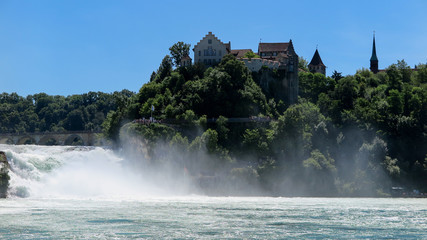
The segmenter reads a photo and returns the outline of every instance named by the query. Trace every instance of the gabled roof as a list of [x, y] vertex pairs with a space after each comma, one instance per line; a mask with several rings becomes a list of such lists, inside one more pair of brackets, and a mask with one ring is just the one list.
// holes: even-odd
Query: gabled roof
[[213, 34], [211, 33], [213, 32], [208, 32], [208, 34], [203, 37], [203, 39], [199, 41], [195, 46], [194, 44], [193, 50], [193, 52], [197, 45], [198, 45], [209, 36], [211, 36], [216, 40], [220, 42], [220, 43], [225, 45], [228, 51], [230, 51], [231, 45], [230, 41], [229, 43], [224, 43], [218, 38]]
[[232, 51], [231, 50], [231, 42], [224, 44], [225, 45], [228, 52]]
[[246, 53], [249, 52], [254, 52], [250, 49], [234, 49], [229, 52], [237, 58], [243, 58]]
[[325, 66], [322, 61], [319, 53], [318, 52], [317, 48], [312, 59], [309, 65], [313, 65], [316, 66], [318, 65]]
[[187, 55], [183, 57], [182, 58], [181, 60], [192, 60], [190, 56]]
[[258, 50], [258, 52], [272, 52], [287, 51], [287, 50], [289, 46], [289, 42], [287, 43], [259, 43]]

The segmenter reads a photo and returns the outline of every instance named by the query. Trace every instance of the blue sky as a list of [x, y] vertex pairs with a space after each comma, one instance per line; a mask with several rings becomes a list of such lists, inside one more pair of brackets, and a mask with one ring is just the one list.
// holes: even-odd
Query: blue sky
[[232, 49], [250, 48], [256, 51], [260, 38], [264, 42], [287, 42], [292, 38], [297, 54], [310, 61], [317, 46], [323, 61], [327, 67], [328, 77], [335, 70], [344, 74], [354, 74], [357, 69], [369, 68], [373, 31], [376, 31], [377, 54], [380, 68], [384, 68], [403, 58], [410, 66], [427, 62], [427, 1], [371, 1], [269, 1], [196, 1], [68, 0], [59, 1], [55, 0], [0, 0], [0, 92], [16, 92], [23, 96], [43, 92], [53, 95], [64, 95], [79, 94], [91, 91], [113, 92], [127, 89], [137, 92], [148, 80], [152, 71], [156, 70], [171, 45], [178, 41], [189, 43], [193, 46], [210, 30], [224, 42], [231, 41]]

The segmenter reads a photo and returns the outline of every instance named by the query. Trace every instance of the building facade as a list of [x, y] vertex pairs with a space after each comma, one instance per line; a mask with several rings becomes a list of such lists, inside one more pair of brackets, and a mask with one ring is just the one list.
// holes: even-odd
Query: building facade
[[[298, 56], [295, 51], [293, 46], [292, 39], [288, 42], [270, 43], [259, 43], [258, 52], [259, 58], [253, 58], [249, 59], [244, 57], [247, 52], [254, 52], [250, 49], [231, 49], [231, 42], [224, 43], [213, 34], [210, 31], [206, 36], [195, 45], [193, 49], [194, 53], [194, 64], [201, 63], [207, 67], [214, 66], [219, 63], [224, 56], [228, 54], [232, 54], [246, 65], [250, 71], [259, 75], [259, 80], [258, 82], [263, 90], [272, 96], [279, 98], [290, 104], [296, 103], [298, 96]], [[280, 74], [271, 74], [273, 70], [277, 70]]]
[[221, 61], [222, 57], [230, 53], [231, 51], [231, 43], [224, 43], [220, 40], [210, 31], [206, 36], [195, 45], [193, 49], [194, 53], [194, 63], [202, 63], [207, 67], [216, 65]]
[[180, 66], [182, 67], [186, 67], [191, 66], [192, 62], [192, 61], [191, 57], [187, 56], [185, 56], [181, 59]]
[[[298, 72], [298, 56], [294, 49], [292, 39], [288, 42], [270, 43], [259, 43], [258, 50], [258, 54], [261, 60], [268, 60], [270, 64], [265, 65], [272, 69], [277, 69], [281, 77], [279, 79], [263, 76], [261, 77], [260, 84], [264, 91], [275, 91], [275, 93], [269, 93], [281, 99], [290, 104], [296, 103], [298, 98], [298, 89], [299, 85]], [[245, 64], [250, 68], [251, 68], [251, 64]], [[277, 64], [271, 64], [270, 61]]]

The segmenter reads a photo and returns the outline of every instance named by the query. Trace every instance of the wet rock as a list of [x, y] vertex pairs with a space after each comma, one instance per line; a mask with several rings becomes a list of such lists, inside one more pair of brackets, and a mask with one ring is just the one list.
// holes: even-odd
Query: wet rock
[[0, 151], [0, 198], [6, 198], [7, 196], [7, 191], [9, 186], [9, 182], [10, 178], [8, 173], [9, 171], [9, 167], [10, 167], [6, 157], [6, 155], [4, 152]]

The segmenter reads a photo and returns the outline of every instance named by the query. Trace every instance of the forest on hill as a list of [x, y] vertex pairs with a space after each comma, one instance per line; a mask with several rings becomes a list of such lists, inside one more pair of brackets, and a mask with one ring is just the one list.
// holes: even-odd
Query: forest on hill
[[[427, 192], [427, 67], [420, 64], [415, 72], [402, 60], [388, 67], [386, 71], [375, 74], [366, 69], [358, 70], [356, 74], [343, 77], [336, 70], [331, 77], [305, 71], [299, 72], [299, 102], [290, 106], [278, 99], [267, 97], [243, 63], [232, 56], [226, 56], [217, 66], [206, 69], [198, 65], [173, 69], [172, 59], [166, 55], [158, 69], [136, 95], [128, 99], [128, 103], [110, 113], [104, 123], [105, 133], [130, 151], [142, 153], [150, 164], [171, 164], [180, 172], [182, 168], [192, 176], [217, 177], [229, 180], [222, 183], [234, 194], [248, 194], [248, 185], [250, 193], [261, 192], [275, 195], [300, 196], [388, 196], [393, 185]], [[131, 119], [148, 118], [152, 115], [157, 120], [175, 119], [181, 121], [180, 127], [169, 124], [146, 124], [131, 123]], [[228, 118], [242, 118], [251, 116], [268, 117], [272, 122], [231, 123]], [[142, 141], [144, 147], [135, 148]], [[273, 71], [265, 68], [259, 71]], [[206, 121], [212, 118], [217, 122]]]
[[77, 131], [101, 131], [104, 120], [109, 112], [117, 109], [119, 105], [124, 103], [126, 99], [135, 94], [127, 90], [123, 90], [112, 94], [100, 92], [88, 92], [90, 93], [72, 95], [67, 97], [58, 95], [54, 96], [44, 93], [40, 93], [23, 97], [15, 93], [4, 93], [0, 94], [0, 133], [52, 132]]
[[[5, 133], [14, 133], [46, 131], [56, 132], [79, 130], [104, 131], [105, 136], [113, 140], [117, 146], [134, 157], [137, 163], [154, 166], [167, 166], [176, 174], [185, 174], [199, 179], [212, 194], [259, 194], [289, 196], [389, 196], [391, 187], [395, 186], [427, 192], [427, 65], [419, 65], [414, 71], [402, 60], [388, 67], [385, 71], [375, 74], [363, 68], [353, 75], [343, 76], [335, 71], [331, 77], [305, 71], [299, 73], [299, 102], [291, 105], [264, 92], [257, 82], [256, 73], [251, 73], [242, 62], [229, 54], [216, 66], [205, 69], [201, 64], [178, 68], [176, 59], [166, 56], [158, 68], [136, 94], [126, 90], [110, 94], [97, 92], [65, 97], [48, 95], [43, 93], [22, 97], [14, 93], [0, 95], [0, 132]], [[237, 118], [257, 118], [269, 120], [236, 123], [227, 120]], [[158, 123], [142, 124], [132, 120], [143, 118], [149, 119], [152, 115]], [[274, 71], [263, 67], [262, 71]]]

